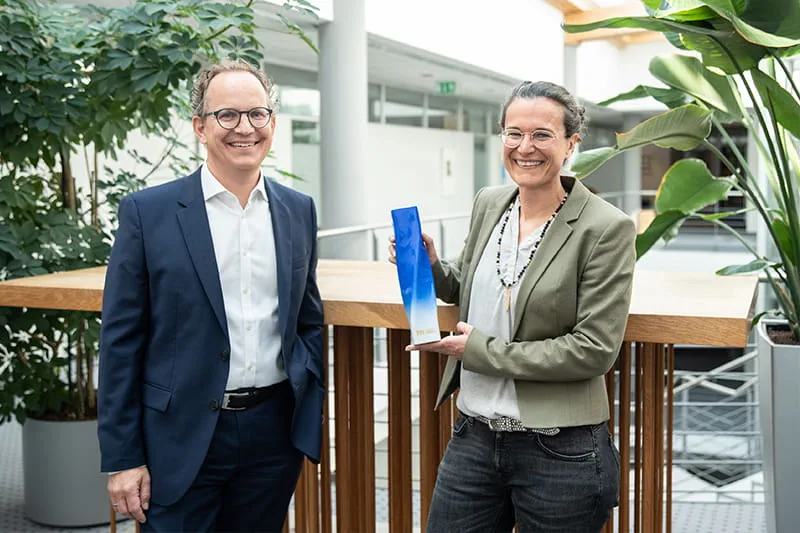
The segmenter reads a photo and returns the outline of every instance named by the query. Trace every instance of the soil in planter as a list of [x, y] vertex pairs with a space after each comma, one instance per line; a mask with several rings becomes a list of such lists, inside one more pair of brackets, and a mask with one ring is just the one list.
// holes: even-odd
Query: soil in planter
[[769, 337], [774, 344], [795, 345], [800, 345], [800, 342], [795, 337], [793, 333], [789, 327], [785, 325], [768, 325], [766, 330]]

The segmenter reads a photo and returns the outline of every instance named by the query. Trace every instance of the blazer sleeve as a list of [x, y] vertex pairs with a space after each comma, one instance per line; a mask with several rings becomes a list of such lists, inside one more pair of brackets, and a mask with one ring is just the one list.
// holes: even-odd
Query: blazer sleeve
[[133, 199], [128, 195], [121, 202], [119, 208], [119, 225], [106, 273], [103, 297], [100, 348], [98, 396], [98, 434], [101, 452], [101, 470], [105, 472], [119, 471], [140, 466], [146, 463], [141, 426], [141, 381], [143, 358], [147, 342], [147, 325], [149, 321], [148, 277], [139, 212]]
[[501, 339], [488, 336], [476, 329], [472, 331], [466, 345], [462, 361], [465, 369], [491, 376], [537, 381], [580, 381], [603, 375], [612, 367], [623, 339], [630, 306], [635, 258], [635, 230], [632, 220], [621, 216], [608, 225], [596, 243], [583, 270], [578, 289], [577, 321], [571, 332], [558, 337], [532, 341], [516, 341], [508, 343]]
[[478, 201], [484, 189], [478, 191], [473, 202], [472, 212], [468, 231], [464, 246], [459, 255], [454, 261], [445, 261], [440, 259], [432, 265], [432, 270], [437, 297], [447, 303], [460, 305], [462, 270], [469, 243], [474, 241], [472, 232], [476, 231], [475, 220], [479, 214]]

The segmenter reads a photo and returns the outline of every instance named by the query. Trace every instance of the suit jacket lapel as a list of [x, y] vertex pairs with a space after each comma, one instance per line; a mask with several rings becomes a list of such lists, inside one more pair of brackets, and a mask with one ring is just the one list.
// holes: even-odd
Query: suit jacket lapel
[[206, 208], [202, 190], [200, 172], [199, 168], [195, 173], [186, 178], [184, 190], [178, 204], [182, 206], [177, 213], [179, 224], [194, 267], [219, 323], [227, 337], [228, 332], [221, 286]]
[[480, 259], [488, 242], [494, 228], [516, 194], [518, 188], [512, 187], [502, 193], [502, 195], [496, 201], [492, 200], [489, 201], [483, 217], [476, 217], [476, 222], [482, 224], [468, 263], [464, 280], [464, 295], [460, 304], [462, 311], [462, 319], [466, 319], [471, 293], [472, 281]]
[[279, 331], [283, 334], [286, 330], [290, 305], [292, 280], [292, 241], [290, 223], [290, 213], [282, 198], [277, 186], [264, 177], [270, 209], [276, 255], [278, 292], [279, 300]]
[[515, 306], [515, 318], [511, 335], [512, 339], [516, 336], [527, 301], [540, 278], [555, 258], [572, 233], [571, 223], [578, 218], [588, 200], [589, 191], [579, 182], [574, 180], [567, 202], [553, 221], [535, 254], [530, 266], [520, 283]]

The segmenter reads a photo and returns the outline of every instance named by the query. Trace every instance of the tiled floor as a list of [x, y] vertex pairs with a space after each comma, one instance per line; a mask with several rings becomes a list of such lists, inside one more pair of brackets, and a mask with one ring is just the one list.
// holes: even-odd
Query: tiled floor
[[[38, 525], [24, 518], [23, 513], [23, 482], [21, 448], [21, 433], [19, 425], [13, 423], [0, 426], [0, 533], [104, 533], [108, 531], [108, 526], [85, 528], [61, 529]], [[766, 533], [763, 506], [758, 504], [702, 503], [673, 503], [673, 533]], [[388, 495], [386, 489], [377, 489], [376, 494], [376, 514], [379, 521], [385, 521], [388, 514]], [[117, 529], [118, 533], [132, 533], [134, 529], [131, 522], [122, 522]], [[418, 495], [415, 493], [415, 526], [419, 528]], [[378, 530], [388, 530], [384, 526]]]

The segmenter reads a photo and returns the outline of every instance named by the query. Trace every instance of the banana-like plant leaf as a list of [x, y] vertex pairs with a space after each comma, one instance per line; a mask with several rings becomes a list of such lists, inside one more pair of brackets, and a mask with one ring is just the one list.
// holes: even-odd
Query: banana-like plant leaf
[[656, 196], [655, 203], [656, 210], [661, 213], [673, 210], [677, 210], [687, 214], [692, 214], [709, 205], [714, 204], [726, 198], [733, 184], [729, 178], [715, 178], [708, 169], [704, 161], [697, 159], [682, 159], [672, 165], [664, 175]]
[[578, 179], [582, 179], [589, 175], [600, 167], [607, 161], [619, 153], [614, 147], [603, 147], [579, 153], [570, 169], [577, 175]]
[[776, 236], [777, 244], [784, 253], [784, 256], [793, 264], [797, 264], [797, 255], [792, 238], [792, 231], [783, 219], [775, 217], [773, 220], [771, 225]]
[[726, 276], [728, 275], [743, 274], [761, 271], [770, 266], [769, 262], [763, 259], [756, 259], [749, 263], [741, 265], [733, 265], [725, 267], [716, 271], [716, 274]]
[[613, 103], [621, 101], [641, 99], [651, 97], [662, 103], [669, 108], [675, 108], [687, 104], [687, 96], [681, 91], [671, 88], [663, 88], [643, 85], [639, 85], [631, 90], [598, 103], [599, 106], [607, 106]]
[[703, 220], [711, 222], [724, 219], [725, 218], [738, 215], [745, 214], [756, 209], [754, 207], [736, 210], [720, 212], [711, 214], [695, 214]]
[[684, 55], [672, 55], [670, 56], [658, 56], [652, 59], [649, 66], [651, 74], [669, 86], [679, 91], [690, 95], [707, 105], [723, 112], [725, 116], [723, 122], [742, 121], [745, 115], [745, 111], [737, 90], [730, 78], [714, 73], [705, 67], [697, 58]]
[[798, 139], [800, 139], [800, 104], [794, 97], [775, 80], [765, 73], [758, 69], [752, 69], [750, 72], [755, 82], [756, 87], [763, 102], [766, 108], [772, 111], [777, 122], [789, 131]]
[[667, 240], [675, 233], [682, 222], [686, 219], [688, 215], [678, 210], [671, 210], [657, 215], [651, 222], [644, 232], [637, 235], [635, 244], [637, 260], [643, 256], [657, 241], [663, 237]]
[[658, 18], [667, 18], [671, 20], [680, 22], [701, 21], [710, 19], [718, 16], [716, 12], [707, 6], [701, 1], [690, 0], [685, 2], [671, 2], [669, 6], [663, 9], [657, 10], [654, 15]]
[[721, 39], [726, 37], [725, 33], [703, 25], [697, 25], [689, 23], [674, 22], [669, 20], [652, 17], [615, 17], [591, 23], [572, 25], [568, 24], [563, 26], [564, 31], [571, 33], [580, 33], [602, 28], [636, 28], [654, 31], [663, 33], [668, 32], [685, 33], [709, 36], [713, 36]]
[[687, 49], [697, 51], [702, 55], [703, 63], [706, 67], [718, 68], [727, 74], [735, 74], [739, 69], [746, 70], [756, 67], [761, 59], [768, 54], [765, 48], [747, 41], [738, 33], [730, 22], [720, 17], [707, 21], [718, 32], [712, 36], [702, 34], [683, 32], [680, 39]]
[[704, 3], [713, 9], [719, 14], [733, 23], [738, 31], [749, 41], [765, 46], [776, 48], [793, 45], [785, 43], [794, 41], [794, 44], [800, 44], [800, 3], [795, 0], [764, 0], [752, 1], [730, 0], [704, 0]]
[[657, 115], [639, 124], [627, 133], [617, 135], [617, 150], [621, 151], [650, 144], [654, 144], [660, 147], [686, 151], [694, 149], [711, 133], [711, 115], [709, 111], [691, 103]]

